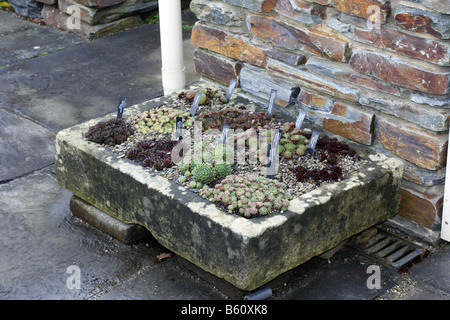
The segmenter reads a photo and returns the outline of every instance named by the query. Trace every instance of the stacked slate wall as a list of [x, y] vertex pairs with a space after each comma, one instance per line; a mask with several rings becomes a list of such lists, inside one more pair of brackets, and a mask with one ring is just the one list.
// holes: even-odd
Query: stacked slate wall
[[307, 117], [327, 130], [402, 160], [405, 165], [401, 207], [398, 215], [407, 228], [413, 227], [424, 234], [438, 234], [440, 229], [444, 190], [450, 108], [450, 0], [413, 0], [409, 1], [375, 0], [193, 0], [190, 7], [199, 20], [193, 30], [191, 42], [196, 48], [194, 59], [196, 71], [207, 78], [228, 85], [233, 78], [238, 79], [240, 88], [249, 94], [267, 100], [272, 88], [277, 90], [278, 105], [285, 106], [291, 94], [291, 88], [299, 86], [301, 90], [297, 100], [298, 104], [285, 110], [295, 116], [301, 107], [308, 110]]
[[[140, 25], [145, 23], [145, 18], [152, 17], [158, 13], [158, 0], [35, 0], [43, 6], [41, 13], [43, 19], [46, 24], [50, 26], [75, 33], [83, 37], [91, 39], [102, 37]], [[189, 7], [190, 0], [181, 0], [181, 6], [183, 10]], [[14, 0], [17, 1], [25, 1], [23, 0]]]
[[140, 14], [158, 9], [158, 0], [36, 0], [43, 3], [42, 17], [47, 25], [69, 31], [90, 39], [101, 37], [133, 27], [137, 26], [143, 23]]

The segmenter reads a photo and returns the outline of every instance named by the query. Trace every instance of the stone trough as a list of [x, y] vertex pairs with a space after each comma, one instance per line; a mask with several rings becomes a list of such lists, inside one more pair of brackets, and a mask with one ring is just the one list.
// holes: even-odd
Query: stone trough
[[[228, 213], [219, 209], [213, 204], [175, 182], [168, 180], [125, 158], [120, 158], [110, 149], [85, 140], [83, 136], [90, 126], [116, 116], [111, 114], [63, 130], [56, 135], [55, 160], [57, 178], [61, 185], [86, 202], [124, 223], [139, 225], [149, 230], [160, 244], [206, 271], [226, 280], [242, 290], [253, 290], [263, 285], [285, 272], [335, 247], [350, 237], [395, 215], [399, 207], [403, 166], [401, 162], [356, 145], [351, 145], [362, 158], [371, 162], [342, 181], [324, 185], [291, 201], [288, 212], [251, 219]], [[161, 105], [166, 97], [127, 108], [124, 113], [124, 117]]]

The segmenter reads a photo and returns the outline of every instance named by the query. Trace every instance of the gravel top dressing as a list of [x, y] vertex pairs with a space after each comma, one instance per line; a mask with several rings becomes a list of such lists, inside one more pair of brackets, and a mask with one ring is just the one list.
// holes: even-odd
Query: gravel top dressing
[[[371, 161], [361, 159], [356, 152], [346, 144], [320, 133], [312, 155], [307, 151], [313, 131], [306, 127], [297, 129], [294, 123], [276, 114], [269, 116], [266, 108], [258, 104], [231, 98], [228, 103], [222, 90], [211, 87], [204, 87], [183, 91], [173, 96], [172, 102], [166, 102], [161, 106], [138, 113], [127, 119], [110, 119], [107, 131], [121, 130], [122, 134], [114, 141], [109, 137], [102, 141], [104, 145], [108, 145], [120, 158], [126, 157], [141, 164], [150, 171], [170, 180], [174, 181], [207, 199], [212, 201], [230, 213], [236, 213], [249, 218], [262, 215], [283, 212], [287, 207], [287, 201], [309, 192], [322, 185], [342, 180], [351, 173], [359, 169]], [[257, 187], [267, 196], [253, 199], [255, 185], [249, 186], [247, 194], [235, 186], [235, 191], [229, 184], [224, 186], [230, 190], [224, 190], [222, 181], [227, 175], [243, 177], [246, 182], [256, 176], [261, 180], [269, 175], [269, 157], [268, 149], [278, 131], [278, 157], [273, 167], [273, 174], [270, 178], [276, 182], [278, 190], [282, 186], [283, 192], [269, 191], [269, 181]], [[215, 157], [225, 141], [224, 157], [218, 161]], [[174, 161], [172, 151], [178, 145], [179, 161]], [[210, 165], [211, 177], [200, 178], [200, 169], [207, 176]], [[222, 135], [225, 127], [229, 129], [227, 137]], [[284, 199], [282, 205], [279, 200], [274, 203], [277, 197]], [[228, 194], [224, 197], [216, 189]], [[201, 163], [203, 168], [194, 168]], [[219, 165], [219, 161], [227, 164]], [[180, 134], [184, 139], [179, 140]], [[197, 179], [193, 172], [197, 172]]]

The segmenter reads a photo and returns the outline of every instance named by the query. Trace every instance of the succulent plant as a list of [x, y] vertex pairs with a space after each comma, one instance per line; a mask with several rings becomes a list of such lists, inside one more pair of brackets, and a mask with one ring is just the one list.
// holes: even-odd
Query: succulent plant
[[210, 129], [220, 129], [226, 124], [230, 126], [230, 129], [236, 129], [240, 128], [244, 130], [252, 128], [256, 128], [259, 126], [263, 126], [268, 125], [272, 123], [274, 119], [270, 116], [263, 112], [252, 112], [239, 109], [228, 109], [217, 111], [207, 112], [200, 114], [195, 119], [202, 122], [202, 127], [203, 131]]
[[229, 175], [212, 188], [208, 187], [200, 190], [200, 195], [204, 198], [214, 202], [223, 207], [230, 213], [235, 213], [243, 216], [247, 218], [251, 218], [266, 215], [274, 211], [281, 210], [287, 210], [292, 196], [288, 191], [286, 185], [276, 180], [271, 179], [253, 174], [241, 174], [237, 175]]
[[295, 153], [297, 156], [302, 156], [305, 154], [307, 147], [309, 143], [309, 139], [307, 138], [305, 133], [301, 130], [295, 128], [295, 123], [285, 123], [277, 127], [283, 130], [283, 136], [280, 140], [280, 148], [279, 146], [280, 153], [284, 159], [291, 159]]
[[196, 188], [197, 186], [197, 182], [193, 180], [191, 182], [190, 180], [189, 186], [192, 188]]
[[232, 171], [231, 166], [230, 164], [223, 162], [222, 163], [218, 163], [214, 164], [214, 168], [216, 176], [219, 178], [224, 178], [229, 175], [230, 175]]
[[[316, 147], [321, 150], [327, 153], [329, 157], [346, 156], [355, 157], [353, 158], [359, 159], [359, 157], [355, 150], [351, 148], [346, 144], [341, 142], [336, 138], [331, 138], [328, 136], [323, 136], [318, 139]], [[331, 161], [335, 161], [332, 158]]]
[[303, 166], [298, 166], [291, 171], [296, 175], [297, 180], [302, 181], [306, 181], [311, 180], [316, 182], [329, 181], [338, 181], [343, 179], [342, 170], [343, 169], [336, 165], [330, 165], [320, 170], [316, 169], [311, 170], [307, 169]]
[[186, 100], [188, 103], [192, 103], [194, 99], [198, 92], [202, 92], [203, 93], [199, 102], [199, 105], [201, 105], [224, 104], [228, 102], [225, 96], [225, 93], [219, 89], [210, 87], [206, 87], [208, 88], [192, 89], [183, 91], [178, 94], [178, 98], [182, 100]]
[[180, 163], [178, 164], [179, 168], [179, 173], [187, 178], [192, 178], [192, 174], [195, 168], [198, 164], [202, 163], [201, 159], [202, 158], [198, 159], [192, 155], [192, 148], [185, 153], [185, 155]]
[[[305, 181], [309, 180], [317, 182], [326, 181], [338, 181], [343, 179], [343, 173], [342, 169], [339, 165], [339, 157], [348, 156], [353, 158], [359, 160], [359, 157], [355, 150], [351, 148], [346, 144], [341, 142], [336, 138], [331, 138], [326, 135], [319, 138], [316, 145], [316, 149], [321, 150], [319, 157], [320, 162], [324, 163], [326, 167], [320, 170], [316, 169], [309, 170], [302, 166], [299, 166], [293, 169], [293, 172], [299, 181]], [[305, 137], [310, 138], [306, 133]]]
[[126, 155], [129, 159], [140, 163], [144, 166], [148, 167], [152, 167], [159, 171], [163, 170], [165, 168], [171, 168], [174, 164], [171, 158], [171, 152], [174, 146], [180, 142], [167, 139], [160, 140], [149, 140], [140, 142], [136, 147], [131, 148], [127, 151]]
[[213, 167], [209, 164], [205, 163], [201, 163], [194, 167], [192, 174], [193, 174], [193, 179], [197, 182], [199, 182], [203, 184], [207, 184], [212, 183], [215, 178], [215, 172]]
[[[283, 130], [283, 135], [279, 142], [279, 147], [278, 151], [282, 158], [287, 160], [292, 159], [294, 155], [301, 156], [305, 154], [309, 141], [302, 130], [296, 129], [294, 123], [286, 123], [282, 125], [276, 125], [272, 128]], [[235, 135], [235, 141], [238, 147], [247, 146], [255, 149], [258, 155], [260, 161], [263, 165], [267, 163], [266, 154], [260, 154], [260, 151], [265, 149], [261, 144], [261, 133], [260, 129], [266, 129], [267, 136], [266, 147], [272, 142], [272, 131], [267, 129], [271, 128], [266, 124], [265, 126], [258, 126], [256, 130], [248, 129]]]
[[[179, 167], [179, 171], [185, 178], [190, 179], [195, 182], [199, 182], [205, 185], [209, 184], [217, 178], [221, 179], [232, 173], [231, 164], [224, 162], [209, 163], [201, 162], [197, 162], [194, 157], [188, 158], [184, 158]], [[177, 181], [182, 184], [188, 181], [186, 179], [182, 179]], [[199, 189], [199, 186], [195, 186], [189, 185], [190, 186]]]
[[180, 165], [180, 173], [184, 175], [187, 172], [189, 172], [189, 168], [190, 164], [189, 162], [182, 162]]
[[298, 156], [302, 156], [306, 153], [307, 147], [307, 146], [303, 147], [298, 147], [295, 152]]
[[230, 164], [234, 162], [234, 148], [226, 144], [217, 144], [214, 149], [212, 155], [213, 157], [215, 162], [218, 163], [224, 162]]
[[293, 152], [288, 150], [286, 150], [282, 153], [282, 157], [285, 159], [291, 159], [293, 156]]
[[289, 142], [285, 143], [284, 145], [282, 145], [287, 151], [291, 151], [291, 152], [295, 150], [296, 149], [296, 145], [291, 142]]
[[95, 125], [90, 127], [88, 131], [85, 135], [85, 138], [96, 143], [108, 145], [112, 146], [123, 143], [127, 140], [130, 135], [134, 134], [134, 128], [123, 119], [112, 118], [106, 121], [100, 122]]
[[194, 144], [193, 148], [188, 151], [179, 166], [180, 174], [193, 173], [196, 166], [203, 163], [208, 164], [214, 169], [215, 176], [218, 178], [222, 178], [231, 173], [232, 170], [231, 165], [234, 161], [234, 149], [224, 144], [212, 144], [203, 141], [202, 143]]
[[151, 109], [143, 112], [137, 115], [130, 119], [130, 123], [132, 124], [137, 132], [146, 133], [150, 132], [165, 133], [173, 133], [176, 129], [176, 118], [180, 116], [183, 120], [183, 127], [187, 128], [192, 127], [193, 123], [193, 119], [190, 117], [190, 113], [188, 111], [184, 111], [170, 107], [163, 106], [159, 108]]

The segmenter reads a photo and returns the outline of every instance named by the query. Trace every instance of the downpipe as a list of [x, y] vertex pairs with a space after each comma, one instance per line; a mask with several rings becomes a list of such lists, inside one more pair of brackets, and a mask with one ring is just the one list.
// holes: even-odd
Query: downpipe
[[164, 92], [164, 96], [185, 88], [185, 72], [183, 46], [181, 11], [181, 0], [158, 0], [159, 9], [160, 31], [161, 44], [162, 72], [162, 83]]

